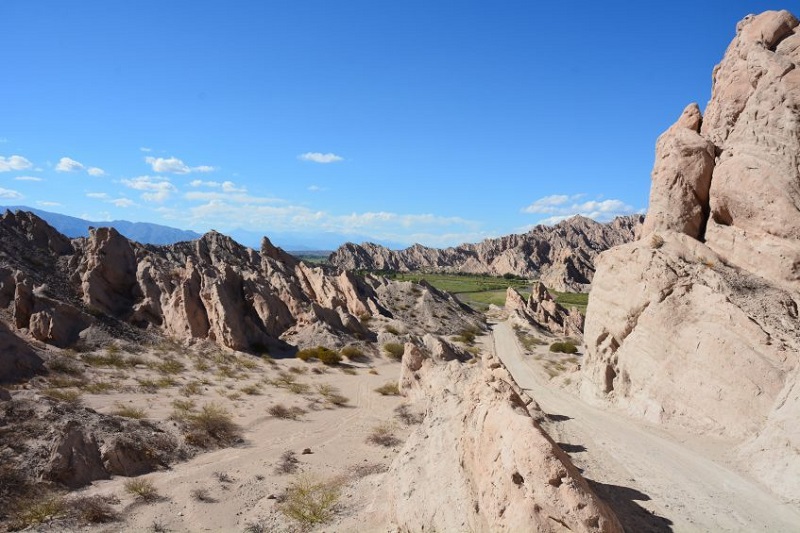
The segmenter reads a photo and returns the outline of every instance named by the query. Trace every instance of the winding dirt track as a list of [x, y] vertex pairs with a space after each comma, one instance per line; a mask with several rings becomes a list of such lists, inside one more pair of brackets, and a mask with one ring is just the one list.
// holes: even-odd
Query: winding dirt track
[[495, 325], [493, 334], [495, 351], [519, 385], [531, 395], [549, 416], [547, 428], [551, 435], [572, 457], [599, 496], [608, 501], [629, 533], [674, 531], [679, 532], [800, 532], [800, 510], [781, 501], [761, 486], [737, 472], [724, 462], [724, 457], [732, 456], [730, 444], [670, 433], [613, 411], [605, 411], [589, 405], [571, 393], [548, 384], [547, 376], [532, 357], [524, 354], [510, 325], [505, 322]]

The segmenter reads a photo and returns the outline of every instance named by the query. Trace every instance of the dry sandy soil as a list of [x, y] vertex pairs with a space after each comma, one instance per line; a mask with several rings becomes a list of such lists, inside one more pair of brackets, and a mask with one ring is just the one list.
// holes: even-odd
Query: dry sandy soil
[[547, 431], [571, 456], [598, 495], [610, 504], [627, 530], [633, 532], [738, 532], [743, 531], [800, 532], [800, 510], [788, 503], [781, 502], [764, 487], [741, 473], [744, 469], [735, 463], [732, 443], [719, 439], [703, 438], [646, 424], [614, 411], [602, 410], [583, 402], [571, 388], [556, 386], [555, 382], [564, 381], [564, 375], [552, 379], [543, 363], [552, 357], [546, 344], [527, 350], [521, 345], [509, 322], [500, 322], [493, 327], [495, 351], [521, 387], [531, 395], [548, 415]]

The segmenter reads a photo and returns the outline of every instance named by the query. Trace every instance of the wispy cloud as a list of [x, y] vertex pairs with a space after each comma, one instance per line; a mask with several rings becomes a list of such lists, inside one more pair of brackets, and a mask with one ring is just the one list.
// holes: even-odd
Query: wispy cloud
[[19, 181], [39, 182], [44, 181], [43, 178], [31, 176], [18, 176], [13, 179]]
[[62, 157], [59, 161], [55, 168], [56, 172], [74, 172], [82, 170], [85, 168], [83, 164], [69, 157]]
[[96, 167], [90, 167], [87, 169], [87, 173], [92, 176], [96, 177], [100, 177], [105, 176], [105, 172], [103, 169]]
[[28, 169], [33, 166], [29, 160], [22, 156], [17, 155], [13, 155], [9, 157], [0, 156], [0, 172], [16, 171]]
[[24, 198], [22, 194], [17, 191], [9, 189], [0, 188], [0, 198], [7, 199], [12, 199], [16, 200]]
[[539, 198], [521, 210], [525, 213], [551, 215], [538, 221], [539, 224], [553, 224], [575, 215], [580, 215], [601, 222], [609, 221], [618, 216], [633, 214], [640, 211], [621, 200], [615, 199], [604, 199], [581, 201], [588, 195], [584, 194], [577, 194], [573, 195], [552, 195]]
[[189, 184], [193, 187], [203, 187], [219, 189], [226, 193], [246, 193], [246, 187], [236, 185], [233, 181], [228, 181], [221, 182], [213, 181], [194, 180]]
[[146, 153], [152, 152], [152, 149], [148, 147], [140, 147], [139, 150]]
[[62, 204], [58, 202], [50, 201], [37, 201], [36, 204], [43, 207], [55, 207], [62, 206]]
[[151, 166], [154, 172], [164, 173], [187, 174], [194, 172], [205, 173], [214, 171], [215, 167], [204, 165], [194, 167], [190, 167], [180, 159], [173, 157], [166, 158], [147, 156], [144, 161]]
[[315, 185], [309, 185], [311, 186], [307, 187], [307, 190], [311, 192], [319, 192], [327, 190], [327, 188], [322, 187]]
[[332, 153], [308, 152], [300, 155], [297, 157], [301, 160], [317, 163], [325, 164], [343, 161], [345, 159], [340, 156]]
[[171, 182], [164, 178], [147, 176], [140, 176], [132, 179], [122, 179], [121, 182], [125, 186], [138, 191], [144, 191], [141, 195], [142, 199], [149, 202], [163, 202], [169, 198], [172, 193], [177, 192], [177, 189]]
[[86, 197], [96, 199], [108, 199], [109, 197], [108, 193], [102, 192], [88, 192], [90, 193], [86, 193]]
[[131, 200], [127, 198], [121, 197], [123, 198], [117, 198], [109, 200], [109, 202], [117, 207], [121, 208], [125, 208], [137, 205], [136, 203]]

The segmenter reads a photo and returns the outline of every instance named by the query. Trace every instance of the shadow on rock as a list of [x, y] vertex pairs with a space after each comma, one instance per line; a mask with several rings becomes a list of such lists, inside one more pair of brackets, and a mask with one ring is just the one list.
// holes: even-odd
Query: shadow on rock
[[673, 531], [672, 526], [673, 522], [667, 518], [655, 514], [639, 505], [636, 501], [649, 501], [651, 497], [633, 488], [597, 482], [587, 478], [587, 482], [595, 493], [610, 506], [617, 516], [626, 532], [647, 533], [668, 533]]

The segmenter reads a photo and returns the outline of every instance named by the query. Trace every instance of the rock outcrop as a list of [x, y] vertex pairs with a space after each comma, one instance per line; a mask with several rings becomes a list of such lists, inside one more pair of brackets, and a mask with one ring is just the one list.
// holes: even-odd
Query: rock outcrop
[[527, 278], [539, 278], [549, 286], [561, 291], [587, 292], [594, 273], [594, 257], [607, 248], [632, 241], [644, 218], [639, 215], [618, 218], [605, 225], [580, 216], [573, 217], [554, 226], [537, 226], [527, 233], [485, 240], [477, 244], [466, 244], [445, 249], [428, 248], [418, 244], [397, 252], [373, 243], [345, 244], [332, 254], [329, 259], [332, 264], [348, 270], [457, 272], [475, 274], [503, 275], [510, 274]]
[[[426, 413], [424, 420], [413, 432], [386, 475], [388, 480], [377, 493], [373, 509], [385, 516], [392, 529], [415, 531], [554, 531], [616, 532], [622, 529], [615, 515], [593, 492], [569, 458], [542, 429], [538, 421], [544, 417], [537, 404], [516, 386], [508, 373], [492, 355], [473, 365], [435, 360], [425, 349], [408, 343], [403, 360], [402, 392], [414, 402], [415, 409]], [[422, 472], [427, 480], [423, 489], [418, 482]]]
[[737, 34], [714, 73], [712, 97], [702, 118], [696, 106], [689, 106], [678, 121], [658, 139], [648, 216], [640, 240], [604, 252], [598, 259], [585, 325], [584, 393], [606, 399], [653, 421], [680, 424], [698, 431], [736, 439], [753, 472], [780, 495], [800, 501], [800, 430], [794, 421], [800, 419], [800, 170], [800, 31], [797, 19], [785, 11], [773, 11], [745, 18], [737, 27]]
[[512, 286], [507, 289], [505, 310], [527, 323], [556, 335], [573, 336], [581, 338], [583, 334], [584, 320], [583, 314], [575, 308], [568, 310], [556, 302], [542, 282], [535, 282], [532, 287], [531, 293], [526, 301]]
[[[128, 240], [112, 228], [91, 229], [90, 237], [68, 240], [32, 214], [8, 212], [0, 218], [0, 314], [4, 314], [12, 330], [59, 347], [73, 346], [94, 329], [112, 329], [115, 336], [135, 337], [143, 332], [167, 335], [180, 340], [204, 339], [235, 350], [261, 352], [269, 348], [285, 351], [302, 344], [325, 344], [335, 348], [354, 340], [374, 340], [378, 335], [366, 325], [372, 316], [385, 316], [437, 334], [454, 334], [466, 327], [481, 327], [480, 318], [451, 297], [425, 284], [397, 283], [381, 278], [305, 265], [264, 239], [259, 253], [213, 231], [196, 240], [165, 246], [146, 246]], [[10, 378], [38, 364], [23, 350], [16, 350], [0, 366], [0, 380]], [[0, 340], [8, 336], [0, 330]]]

